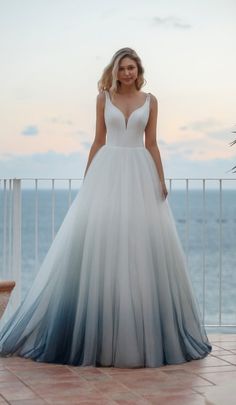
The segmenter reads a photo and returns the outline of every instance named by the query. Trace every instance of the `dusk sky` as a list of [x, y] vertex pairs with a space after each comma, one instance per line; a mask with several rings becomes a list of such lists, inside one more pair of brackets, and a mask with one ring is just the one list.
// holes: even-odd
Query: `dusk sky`
[[126, 46], [134, 48], [142, 59], [147, 83], [141, 90], [153, 93], [157, 97], [159, 106], [157, 139], [163, 162], [165, 177], [236, 177], [229, 171], [236, 162], [236, 146], [232, 147], [228, 145], [236, 136], [232, 131], [236, 130], [236, 56], [235, 49], [236, 27], [236, 0], [171, 0], [121, 1], [104, 0], [96, 1], [64, 0], [0, 0], [0, 50], [1, 64], [0, 87], [1, 118], [0, 135], [0, 178], [25, 177], [83, 177], [90, 147], [93, 141], [95, 132], [95, 112], [98, 81], [104, 68], [118, 49]]

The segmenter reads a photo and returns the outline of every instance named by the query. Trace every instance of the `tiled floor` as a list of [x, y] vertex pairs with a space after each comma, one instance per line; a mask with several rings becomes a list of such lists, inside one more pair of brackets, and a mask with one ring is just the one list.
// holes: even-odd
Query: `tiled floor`
[[178, 365], [168, 365], [157, 368], [131, 369], [78, 367], [39, 363], [30, 360], [16, 357], [0, 358], [0, 404], [30, 405], [51, 404], [113, 405], [117, 404], [142, 405], [154, 404], [173, 405], [227, 405], [236, 404], [236, 334], [208, 334], [209, 339], [213, 346], [213, 352], [203, 360], [196, 360]]

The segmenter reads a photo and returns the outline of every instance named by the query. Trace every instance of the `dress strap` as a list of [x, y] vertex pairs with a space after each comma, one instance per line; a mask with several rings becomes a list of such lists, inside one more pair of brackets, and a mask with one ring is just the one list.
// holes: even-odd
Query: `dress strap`
[[107, 90], [103, 90], [103, 91], [105, 94], [105, 106], [106, 106], [109, 100], [109, 95]]

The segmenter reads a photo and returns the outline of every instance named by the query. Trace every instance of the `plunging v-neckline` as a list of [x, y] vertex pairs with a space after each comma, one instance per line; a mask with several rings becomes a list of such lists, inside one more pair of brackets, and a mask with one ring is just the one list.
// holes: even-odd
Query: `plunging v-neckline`
[[135, 112], [145, 106], [146, 103], [148, 99], [150, 93], [147, 93], [147, 95], [144, 103], [143, 104], [132, 111], [128, 118], [125, 115], [121, 109], [114, 104], [111, 100], [109, 91], [107, 91], [109, 100], [112, 106], [114, 107], [120, 112], [124, 119], [125, 125], [126, 130], [127, 130], [129, 121], [131, 117], [134, 113]]

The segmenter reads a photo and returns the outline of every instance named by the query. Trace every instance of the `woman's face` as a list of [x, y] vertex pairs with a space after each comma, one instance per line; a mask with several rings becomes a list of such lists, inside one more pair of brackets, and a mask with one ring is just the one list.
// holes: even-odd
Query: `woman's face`
[[138, 76], [138, 67], [135, 61], [129, 57], [125, 57], [120, 61], [119, 65], [117, 79], [124, 85], [133, 85]]

